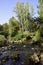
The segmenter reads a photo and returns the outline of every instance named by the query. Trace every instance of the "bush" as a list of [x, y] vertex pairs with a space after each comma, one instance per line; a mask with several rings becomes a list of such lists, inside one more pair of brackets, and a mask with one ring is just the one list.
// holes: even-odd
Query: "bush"
[[26, 40], [26, 37], [30, 35], [30, 32], [28, 31], [23, 32], [19, 31], [18, 31], [17, 35], [14, 36], [16, 37], [12, 37], [12, 40], [22, 40], [22, 41]]
[[34, 35], [32, 40], [35, 41], [40, 41], [40, 37], [41, 39], [40, 35], [40, 31], [38, 31], [40, 30], [36, 31], [35, 36]]
[[18, 31], [18, 32], [15, 36], [10, 39], [14, 40], [21, 40], [22, 36], [22, 32], [20, 31]]
[[6, 38], [2, 35], [0, 35], [0, 46], [6, 45]]
[[28, 36], [30, 36], [31, 35], [29, 31], [25, 31], [24, 33], [23, 31], [23, 35]]

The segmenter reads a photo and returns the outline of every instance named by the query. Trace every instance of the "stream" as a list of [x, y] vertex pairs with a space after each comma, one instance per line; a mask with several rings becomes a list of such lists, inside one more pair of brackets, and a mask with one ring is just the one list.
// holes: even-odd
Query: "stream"
[[[4, 57], [6, 53], [9, 55], [9, 59], [4, 63], [2, 64], [5, 65], [24, 65], [24, 63], [23, 63], [25, 60], [27, 56], [29, 56], [35, 52], [36, 53], [40, 53], [39, 50], [32, 50], [33, 47], [30, 45], [15, 45], [15, 48], [14, 48], [10, 50], [6, 50], [2, 51], [2, 55], [0, 55], [0, 59]], [[12, 61], [11, 56], [12, 53], [15, 53], [20, 54], [20, 60], [16, 61], [17, 62]], [[17, 51], [16, 49], [17, 47]]]

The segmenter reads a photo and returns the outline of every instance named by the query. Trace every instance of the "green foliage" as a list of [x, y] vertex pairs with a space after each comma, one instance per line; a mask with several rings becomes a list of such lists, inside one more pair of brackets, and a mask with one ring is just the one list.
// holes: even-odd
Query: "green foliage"
[[[40, 41], [41, 39], [42, 37], [43, 39], [43, 0], [39, 0], [39, 8], [38, 6], [39, 10], [39, 17], [35, 18], [37, 19], [32, 18], [34, 15], [34, 10], [31, 4], [29, 6], [29, 3], [24, 4], [23, 2], [17, 2], [16, 7], [15, 5], [14, 12], [15, 12], [17, 16], [17, 20], [13, 17], [12, 16], [9, 20], [9, 24], [6, 23], [2, 25], [0, 25], [0, 46], [1, 44], [4, 45], [4, 41], [7, 39], [11, 40], [9, 41], [13, 40], [11, 41], [18, 40], [25, 41], [28, 36], [32, 37], [32, 40], [35, 41]], [[38, 31], [38, 29], [39, 29], [39, 30]], [[6, 38], [6, 39], [5, 40], [5, 38]]]
[[7, 39], [7, 37], [9, 34], [8, 28], [8, 24], [6, 23], [0, 26], [0, 35], [4, 35]]
[[24, 7], [24, 3], [19, 3], [18, 1], [14, 10], [14, 13], [15, 11], [20, 22], [22, 29], [23, 31], [23, 19]]
[[20, 23], [20, 27], [23, 32], [24, 30], [27, 31], [28, 30], [28, 26], [30, 22], [30, 15], [29, 8], [29, 4], [28, 3], [24, 4], [23, 2], [17, 2], [16, 6], [14, 10], [14, 12], [16, 12], [18, 19]]
[[3, 29], [3, 26], [1, 24], [0, 26], [0, 31], [4, 30]]
[[35, 37], [34, 35], [32, 40], [35, 41], [40, 41], [40, 31], [38, 29], [35, 34]]
[[26, 36], [26, 37], [31, 35], [32, 34], [28, 31], [23, 32], [23, 35]]
[[9, 35], [10, 37], [8, 38], [14, 37], [17, 33], [17, 32], [19, 29], [19, 24], [17, 20], [13, 17], [11, 19], [10, 17], [9, 24]]
[[16, 40], [21, 40], [22, 36], [22, 32], [20, 31], [16, 34], [18, 35], [16, 35], [11, 39]]
[[30, 16], [33, 17], [34, 15], [34, 9], [32, 5], [33, 4], [29, 4], [29, 8]]
[[43, 37], [43, 24], [41, 24], [40, 29], [41, 37]]
[[6, 38], [2, 35], [0, 35], [0, 46], [2, 46], [6, 44]]
[[8, 37], [9, 33], [9, 28], [7, 23], [6, 23], [2, 25], [3, 27], [3, 34], [5, 37], [6, 39]]
[[38, 0], [39, 2], [39, 17], [42, 18], [43, 18], [43, 0]]
[[43, 37], [43, 0], [38, 0], [39, 4], [39, 8], [38, 6], [39, 10], [39, 14], [38, 12], [39, 16], [39, 18], [38, 19], [40, 27], [39, 26], [41, 37]]
[[17, 35], [16, 35], [13, 37], [12, 38], [13, 42], [14, 40], [18, 40], [25, 41], [26, 39], [26, 37], [31, 35], [29, 31], [25, 31], [25, 32], [18, 31]]

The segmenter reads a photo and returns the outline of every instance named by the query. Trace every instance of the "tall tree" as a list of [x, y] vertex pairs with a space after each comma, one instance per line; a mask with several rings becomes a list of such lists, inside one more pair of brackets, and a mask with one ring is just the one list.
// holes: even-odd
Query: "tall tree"
[[43, 0], [38, 0], [39, 4], [39, 16], [40, 24], [43, 24]]
[[39, 4], [38, 9], [39, 9], [38, 13], [39, 15], [38, 19], [40, 27], [39, 27], [41, 35], [42, 37], [43, 35], [43, 29], [42, 31], [43, 27], [43, 0], [38, 0]]
[[39, 15], [42, 19], [43, 17], [43, 0], [38, 0], [39, 4]]
[[32, 5], [33, 4], [29, 4], [29, 7], [30, 17], [33, 17], [34, 15], [34, 9]]
[[[15, 9], [14, 7], [14, 12], [16, 12], [19, 22], [20, 22], [22, 31], [24, 31], [25, 27], [24, 26], [26, 22], [28, 23], [29, 22], [28, 19], [30, 15], [29, 12], [29, 4], [27, 2], [25, 6], [24, 3], [20, 2], [17, 2]], [[28, 29], [28, 24], [26, 26]], [[27, 29], [26, 28], [26, 30], [27, 30]]]
[[19, 24], [17, 20], [13, 17], [11, 19], [10, 17], [9, 24], [9, 35], [10, 39], [11, 37], [16, 35], [16, 34], [19, 29]]
[[24, 3], [17, 2], [15, 9], [14, 7], [14, 12], [16, 12], [18, 19], [20, 22], [22, 29], [23, 31], [23, 13], [24, 9], [23, 11], [24, 7]]

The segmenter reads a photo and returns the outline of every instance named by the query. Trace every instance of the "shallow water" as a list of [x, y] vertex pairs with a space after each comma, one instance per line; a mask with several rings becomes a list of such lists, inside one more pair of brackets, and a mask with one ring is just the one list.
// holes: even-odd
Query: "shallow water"
[[[26, 57], [31, 55], [31, 54], [35, 52], [34, 50], [33, 52], [31, 48], [33, 47], [30, 45], [26, 45], [26, 47], [22, 47], [25, 45], [15, 45], [15, 48], [10, 50], [4, 50], [6, 51], [2, 52], [2, 56], [1, 54], [0, 59], [4, 57], [5, 53], [8, 53], [9, 54], [9, 58], [8, 61], [7, 61], [2, 65], [24, 65], [23, 62], [25, 61]], [[19, 54], [20, 54], [20, 60], [15, 62], [11, 60], [11, 55], [13, 52]], [[16, 52], [16, 47], [18, 50]]]

